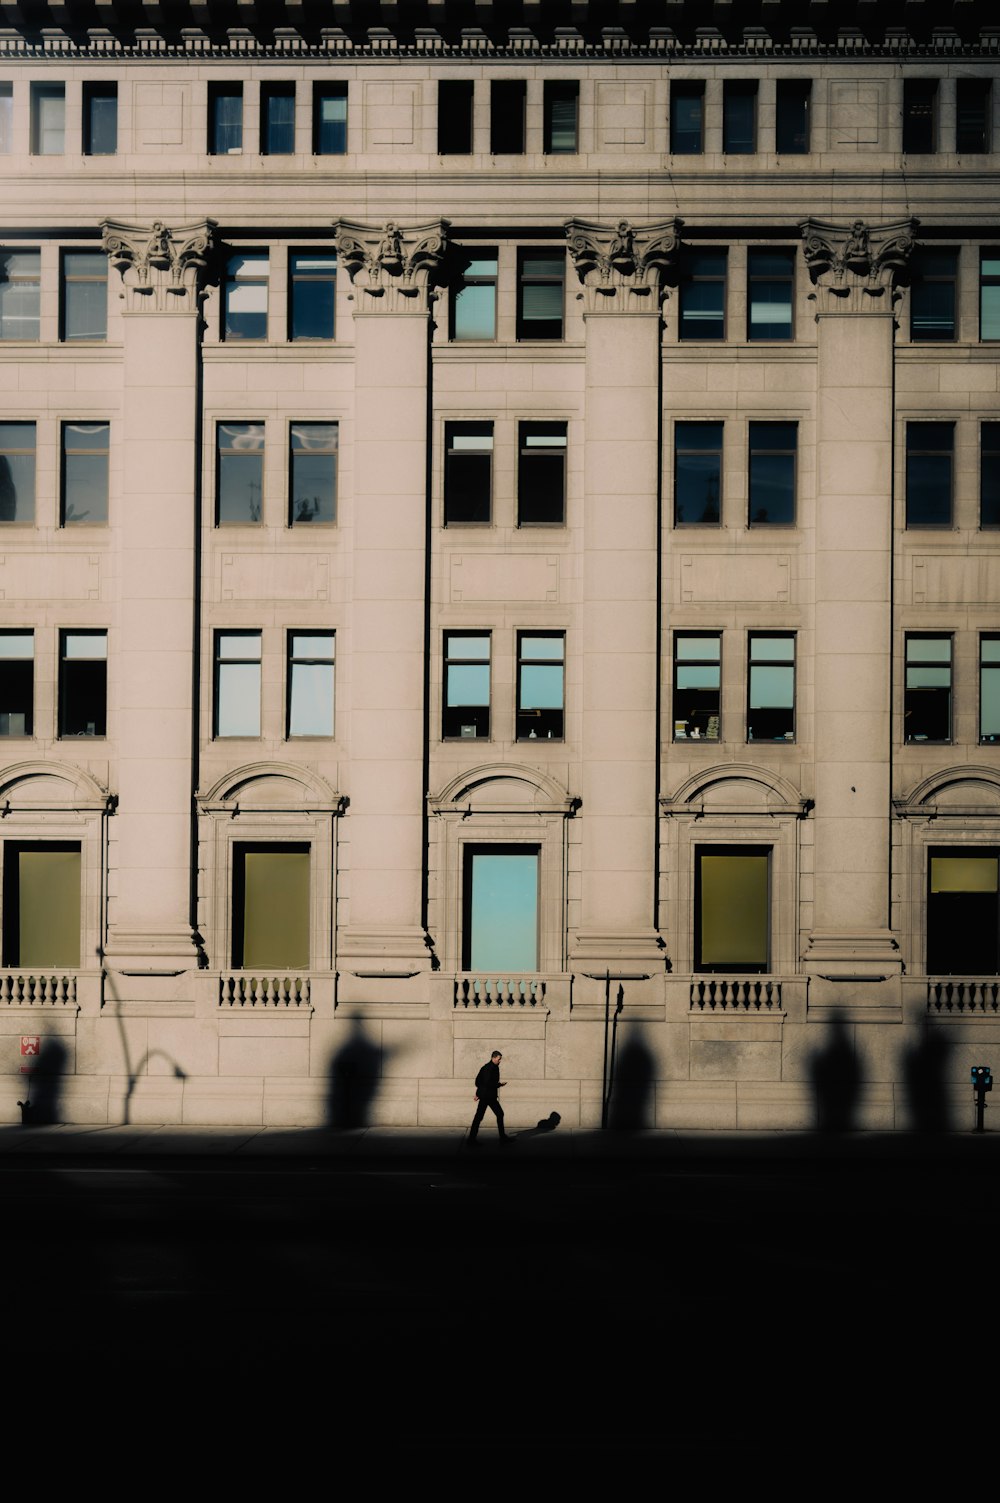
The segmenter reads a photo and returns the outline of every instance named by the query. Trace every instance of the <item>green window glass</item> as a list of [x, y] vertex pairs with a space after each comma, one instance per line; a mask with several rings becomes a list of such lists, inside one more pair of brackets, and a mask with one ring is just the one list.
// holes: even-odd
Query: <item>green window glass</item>
[[3, 939], [4, 965], [12, 967], [77, 968], [81, 962], [81, 850], [78, 844], [52, 842], [28, 845], [6, 842], [4, 849]]
[[979, 740], [985, 744], [1000, 744], [1000, 635], [986, 634], [980, 637], [980, 721]]
[[920, 742], [948, 743], [951, 739], [952, 663], [952, 638], [947, 636], [907, 635], [905, 645], [904, 738], [907, 743]]
[[695, 971], [767, 972], [770, 964], [770, 916], [769, 885], [770, 847], [712, 848], [697, 848], [696, 855], [695, 907]]
[[721, 633], [674, 633], [674, 740], [701, 740], [718, 741], [720, 737], [721, 693]]
[[308, 844], [270, 845], [248, 845], [236, 845], [234, 852], [233, 931], [233, 966], [239, 969], [272, 968], [308, 969], [310, 964], [310, 848]]
[[[454, 341], [475, 340], [493, 340], [496, 336], [496, 314], [498, 259], [496, 248], [485, 248], [467, 256], [461, 270], [460, 278], [452, 293], [451, 314], [451, 336]], [[559, 312], [561, 318], [561, 297]]]
[[747, 741], [793, 741], [795, 737], [795, 637], [791, 634], [751, 634], [749, 640]]
[[985, 341], [1000, 340], [1000, 250], [985, 250], [981, 253], [980, 274], [980, 340]]
[[933, 849], [929, 854], [927, 910], [927, 973], [934, 976], [990, 976], [1000, 974], [1000, 910], [998, 906], [1000, 863], [996, 849], [965, 847]]

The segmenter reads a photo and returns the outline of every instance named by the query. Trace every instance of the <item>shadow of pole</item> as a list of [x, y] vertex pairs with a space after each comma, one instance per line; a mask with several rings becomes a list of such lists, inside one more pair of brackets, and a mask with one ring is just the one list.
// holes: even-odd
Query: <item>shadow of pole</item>
[[[113, 1001], [113, 1014], [117, 1022], [123, 1059], [125, 1064], [126, 1088], [123, 1103], [122, 1125], [129, 1125], [131, 1118], [131, 1102], [138, 1083], [150, 1061], [155, 1058], [162, 1058], [168, 1063], [175, 1078], [182, 1081], [187, 1079], [187, 1073], [163, 1048], [146, 1049], [133, 1065], [130, 1057], [129, 1042], [120, 1000], [109, 970], [104, 969], [103, 973], [106, 987]], [[99, 947], [97, 953], [103, 968], [104, 954]]]

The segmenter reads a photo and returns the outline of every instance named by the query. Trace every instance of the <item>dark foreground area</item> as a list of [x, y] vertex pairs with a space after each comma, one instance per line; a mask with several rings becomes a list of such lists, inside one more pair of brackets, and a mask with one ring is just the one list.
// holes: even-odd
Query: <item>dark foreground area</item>
[[297, 1492], [296, 1469], [325, 1458], [330, 1488], [348, 1468], [377, 1493], [418, 1456], [447, 1462], [495, 1451], [501, 1473], [546, 1457], [559, 1466], [740, 1465], [751, 1472], [801, 1456], [824, 1468], [855, 1454], [911, 1461], [933, 1443], [973, 1449], [991, 1432], [995, 1396], [989, 1347], [997, 1320], [999, 1134], [942, 1138], [658, 1136], [578, 1140], [571, 1153], [535, 1152], [527, 1138], [503, 1151], [489, 1140], [473, 1154], [437, 1137], [336, 1140], [301, 1135], [299, 1151], [223, 1153], [195, 1137], [97, 1153], [80, 1137], [5, 1136], [0, 1153], [11, 1383], [30, 1419], [32, 1475], [41, 1486], [71, 1456], [99, 1454], [118, 1478], [197, 1462], [202, 1484], [257, 1480], [275, 1466]]

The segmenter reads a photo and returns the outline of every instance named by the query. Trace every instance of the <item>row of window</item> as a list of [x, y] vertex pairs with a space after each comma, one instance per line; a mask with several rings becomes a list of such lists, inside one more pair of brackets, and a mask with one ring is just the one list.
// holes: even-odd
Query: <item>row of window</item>
[[[747, 340], [788, 341], [794, 337], [796, 249], [781, 247], [747, 250]], [[556, 340], [564, 338], [566, 256], [562, 247], [518, 251], [516, 333], [517, 340]], [[678, 297], [678, 337], [683, 340], [724, 340], [727, 336], [727, 250], [715, 248], [683, 252]], [[287, 330], [289, 340], [333, 340], [335, 325], [336, 254], [330, 247], [289, 252]], [[102, 251], [64, 250], [61, 256], [59, 338], [64, 341], [103, 340], [107, 335], [107, 257]], [[946, 249], [919, 252], [914, 259], [910, 308], [910, 333], [913, 341], [955, 341], [958, 331], [958, 251]], [[249, 250], [226, 258], [220, 334], [224, 340], [267, 340], [270, 291], [270, 258], [266, 251]], [[497, 334], [498, 249], [490, 246], [465, 255], [451, 295], [450, 337], [457, 341], [495, 341]], [[41, 253], [29, 249], [0, 251], [0, 340], [38, 341], [40, 333]], [[980, 256], [979, 339], [1000, 340], [1000, 250], [983, 249]]]
[[[952, 148], [961, 155], [989, 153], [992, 145], [992, 95], [990, 78], [969, 77], [956, 80], [956, 111], [953, 140], [942, 140], [938, 79], [916, 78], [903, 81], [902, 151], [925, 154]], [[812, 80], [795, 78], [776, 82], [773, 142], [760, 140], [757, 80], [733, 79], [722, 82], [721, 146], [724, 154], [741, 155], [772, 149], [779, 155], [803, 155], [811, 150]], [[522, 79], [493, 79], [489, 86], [489, 151], [495, 155], [520, 155], [527, 150], [527, 81]], [[475, 80], [447, 79], [437, 84], [437, 149], [440, 155], [468, 155], [475, 149]], [[261, 155], [288, 155], [303, 147], [296, 139], [296, 82], [280, 81], [259, 84], [259, 137], [254, 144]], [[309, 150], [317, 156], [347, 153], [348, 84], [316, 80], [311, 85]], [[542, 148], [545, 154], [575, 154], [579, 149], [579, 81], [545, 80], [542, 101]], [[206, 149], [210, 155], [242, 154], [245, 142], [244, 113], [245, 85], [240, 81], [209, 83]], [[705, 149], [705, 81], [679, 80], [671, 83], [669, 113], [670, 153], [677, 155], [701, 154]], [[82, 93], [82, 148], [84, 155], [114, 155], [118, 145], [118, 96], [116, 82], [84, 82]], [[30, 91], [30, 152], [46, 156], [64, 154], [66, 139], [66, 91], [63, 82], [35, 82]], [[13, 85], [0, 81], [0, 153], [13, 149]]]
[[[540, 971], [542, 850], [526, 843], [467, 845], [462, 853], [462, 970], [503, 977]], [[768, 974], [773, 965], [773, 845], [702, 844], [694, 846], [693, 971]], [[311, 968], [310, 897], [313, 852], [309, 842], [234, 842], [232, 854], [232, 913], [229, 960], [235, 969]], [[81, 964], [82, 852], [79, 842], [7, 840], [3, 849], [2, 963], [8, 967], [77, 967]], [[941, 847], [928, 850], [925, 912], [928, 975], [1000, 975], [1000, 854], [995, 847]]]

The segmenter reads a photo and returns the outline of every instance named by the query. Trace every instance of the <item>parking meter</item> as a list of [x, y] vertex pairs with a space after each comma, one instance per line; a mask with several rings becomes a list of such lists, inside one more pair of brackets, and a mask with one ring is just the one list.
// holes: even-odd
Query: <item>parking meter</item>
[[993, 1089], [993, 1080], [990, 1066], [980, 1065], [971, 1067], [971, 1078], [975, 1095], [976, 1111], [976, 1131], [984, 1131], [984, 1112], [986, 1108], [985, 1094]]

